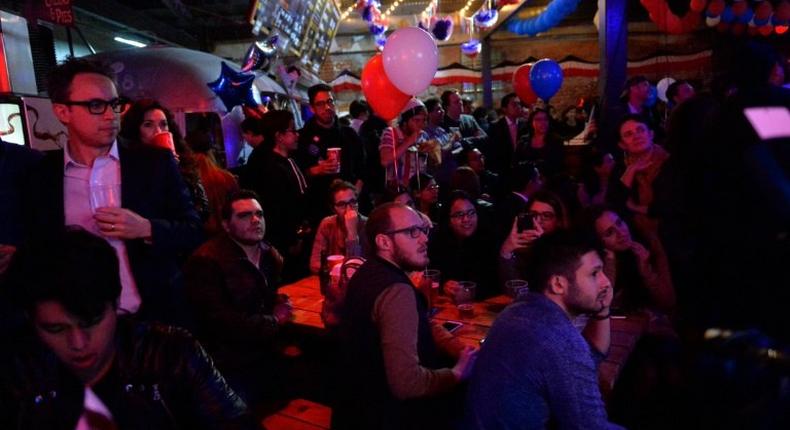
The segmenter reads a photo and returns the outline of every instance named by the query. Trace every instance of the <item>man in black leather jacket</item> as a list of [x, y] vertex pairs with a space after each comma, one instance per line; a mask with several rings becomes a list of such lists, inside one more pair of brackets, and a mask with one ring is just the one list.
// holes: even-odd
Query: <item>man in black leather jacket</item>
[[21, 250], [10, 272], [14, 303], [28, 316], [28, 324], [14, 338], [14, 346], [0, 353], [0, 429], [73, 429], [77, 428], [126, 429], [250, 429], [257, 428], [244, 403], [227, 385], [204, 350], [185, 330], [161, 325], [137, 323], [116, 313], [121, 288], [115, 251], [106, 241], [82, 230], [70, 230], [41, 247], [35, 246]]

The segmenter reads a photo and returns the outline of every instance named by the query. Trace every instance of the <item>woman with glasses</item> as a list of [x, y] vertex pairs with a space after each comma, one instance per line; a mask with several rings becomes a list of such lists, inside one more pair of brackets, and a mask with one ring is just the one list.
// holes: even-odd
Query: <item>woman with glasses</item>
[[[174, 157], [190, 192], [195, 209], [203, 221], [207, 221], [211, 213], [208, 197], [202, 183], [193, 153], [183, 138], [172, 113], [157, 101], [152, 99], [142, 99], [131, 104], [122, 117], [120, 135], [130, 146], [139, 145], [157, 146], [172, 151]], [[166, 148], [162, 145], [165, 140], [156, 136], [169, 131], [172, 137], [168, 139], [173, 145], [165, 144]]]
[[421, 173], [413, 176], [409, 182], [409, 188], [413, 197], [416, 207], [418, 211], [427, 215], [435, 223], [439, 221], [439, 213], [441, 209], [441, 205], [439, 202], [439, 191], [440, 187], [437, 183], [433, 176], [425, 173]]
[[334, 214], [326, 217], [320, 222], [313, 245], [310, 261], [310, 269], [312, 273], [319, 273], [322, 255], [343, 255], [348, 258], [362, 256], [365, 248], [365, 241], [360, 238], [364, 231], [367, 218], [358, 212], [358, 198], [355, 186], [348, 182], [337, 179], [330, 185], [330, 204]]
[[474, 281], [477, 285], [476, 292], [477, 300], [492, 296], [498, 293], [496, 265], [497, 246], [492, 234], [485, 228], [490, 224], [479, 219], [478, 209], [473, 199], [464, 191], [456, 190], [451, 193], [444, 210], [440, 227], [429, 243], [430, 268], [441, 270], [445, 294], [452, 296], [458, 288], [458, 281]]
[[385, 169], [385, 186], [394, 187], [398, 185], [408, 186], [410, 179], [419, 173], [427, 171], [428, 155], [428, 149], [423, 144], [429, 139], [424, 131], [426, 125], [427, 111], [422, 102], [416, 99], [411, 99], [402, 112], [396, 127], [388, 127], [383, 131], [379, 148], [381, 166]]
[[557, 195], [548, 191], [541, 190], [534, 193], [528, 203], [525, 212], [521, 213], [513, 220], [510, 234], [506, 239], [500, 249], [499, 275], [502, 282], [512, 279], [529, 279], [531, 275], [531, 263], [533, 259], [532, 245], [535, 241], [544, 236], [554, 234], [559, 231], [567, 230], [570, 226], [565, 205]]

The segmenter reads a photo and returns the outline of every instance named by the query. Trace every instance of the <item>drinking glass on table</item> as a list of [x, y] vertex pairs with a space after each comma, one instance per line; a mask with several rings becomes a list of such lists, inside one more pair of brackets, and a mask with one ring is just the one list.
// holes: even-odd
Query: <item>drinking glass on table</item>
[[458, 281], [458, 288], [455, 293], [454, 300], [460, 317], [468, 319], [474, 317], [474, 301], [476, 289], [476, 283], [471, 281]]
[[518, 279], [507, 280], [505, 284], [506, 294], [514, 300], [512, 301], [517, 301], [521, 300], [525, 297], [528, 292], [528, 282], [524, 280]]
[[420, 283], [420, 289], [425, 296], [428, 303], [429, 310], [432, 309], [433, 304], [437, 298], [440, 284], [441, 274], [440, 270], [431, 269], [427, 269], [423, 271]]

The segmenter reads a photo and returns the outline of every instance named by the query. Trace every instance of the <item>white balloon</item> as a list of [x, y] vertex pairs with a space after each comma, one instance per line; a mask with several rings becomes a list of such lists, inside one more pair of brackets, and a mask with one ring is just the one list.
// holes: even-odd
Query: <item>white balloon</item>
[[657, 91], [657, 95], [660, 100], [666, 103], [669, 101], [666, 94], [668, 88], [671, 84], [675, 82], [675, 78], [667, 77], [662, 79], [657, 83], [656, 87]]
[[429, 87], [438, 67], [439, 61], [437, 45], [432, 35], [423, 29], [416, 27], [408, 27], [397, 30], [388, 37], [383, 52], [383, 64], [386, 75], [395, 87], [408, 95], [419, 95]]
[[721, 16], [718, 16], [714, 17], [706, 17], [705, 21], [707, 26], [709, 27], [713, 27], [717, 25], [718, 25], [721, 20]]

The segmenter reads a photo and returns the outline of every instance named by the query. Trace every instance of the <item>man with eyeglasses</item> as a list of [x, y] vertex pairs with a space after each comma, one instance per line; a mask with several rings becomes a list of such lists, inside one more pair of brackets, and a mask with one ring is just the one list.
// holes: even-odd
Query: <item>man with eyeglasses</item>
[[49, 91], [55, 116], [67, 127], [69, 139], [64, 149], [48, 153], [39, 165], [27, 192], [28, 230], [33, 239], [53, 237], [66, 226], [78, 225], [108, 241], [117, 252], [122, 288], [119, 312], [136, 313], [140, 318], [183, 323], [182, 298], [177, 297], [179, 274], [177, 257], [194, 249], [202, 239], [200, 218], [195, 211], [188, 191], [170, 152], [145, 145], [125, 145], [116, 140], [119, 129], [120, 115], [127, 103], [118, 95], [112, 71], [89, 60], [70, 58], [54, 69], [49, 79]]
[[368, 429], [446, 428], [458, 411], [454, 409], [453, 394], [459, 383], [467, 378], [473, 366], [476, 350], [463, 346], [439, 326], [430, 325], [426, 298], [417, 290], [407, 274], [412, 271], [423, 270], [428, 264], [427, 248], [429, 224], [412, 208], [396, 203], [384, 203], [371, 212], [365, 231], [374, 255], [358, 269], [348, 284], [341, 329], [344, 387], [339, 403], [333, 411], [333, 428]]
[[[359, 192], [363, 185], [362, 180], [365, 170], [363, 145], [357, 133], [350, 127], [341, 125], [337, 118], [334, 97], [329, 86], [325, 84], [318, 84], [307, 89], [311, 109], [314, 114], [299, 132], [299, 147], [294, 157], [310, 181], [309, 215], [314, 226], [325, 216], [330, 214], [323, 202], [333, 180], [338, 178], [353, 183]], [[340, 158], [336, 162], [328, 153], [328, 148], [340, 148]]]
[[318, 273], [321, 268], [321, 255], [343, 255], [347, 258], [362, 256], [367, 247], [365, 241], [360, 238], [360, 233], [364, 231], [367, 218], [358, 212], [358, 195], [353, 184], [338, 179], [334, 181], [330, 187], [330, 204], [335, 214], [324, 218], [319, 225], [313, 245], [310, 263], [310, 269], [312, 273]]
[[284, 383], [279, 376], [284, 372], [273, 343], [281, 327], [291, 321], [292, 310], [287, 296], [277, 294], [284, 259], [275, 248], [263, 240], [266, 229], [263, 209], [255, 192], [240, 189], [229, 196], [222, 209], [222, 224], [224, 232], [205, 243], [191, 256], [184, 267], [186, 294], [191, 304], [197, 324], [196, 334], [215, 360], [218, 367], [234, 389], [253, 408], [261, 402], [273, 401], [281, 391]]

